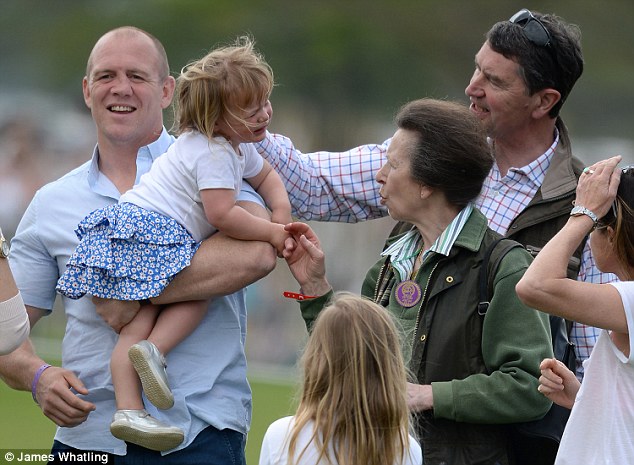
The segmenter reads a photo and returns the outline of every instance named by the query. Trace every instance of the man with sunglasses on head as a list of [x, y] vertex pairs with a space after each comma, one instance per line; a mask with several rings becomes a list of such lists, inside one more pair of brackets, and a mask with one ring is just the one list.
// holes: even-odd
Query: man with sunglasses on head
[[[572, 155], [569, 133], [558, 113], [584, 68], [579, 29], [554, 15], [538, 13], [523, 9], [507, 20], [496, 23], [488, 32], [484, 43], [475, 58], [475, 71], [465, 91], [472, 110], [486, 128], [496, 161], [486, 181], [476, 205], [487, 217], [492, 229], [521, 243], [536, 254], [565, 223], [571, 213], [577, 181], [583, 170], [583, 163]], [[380, 205], [379, 186], [374, 176], [384, 162], [389, 140], [381, 144], [364, 145], [345, 152], [320, 152], [305, 154], [297, 150], [289, 139], [279, 135], [270, 135], [259, 146], [260, 153], [272, 164], [285, 180], [295, 215], [303, 220], [358, 222], [385, 216], [388, 212]], [[617, 280], [614, 275], [600, 273], [596, 267], [588, 244], [582, 244], [576, 251], [569, 265], [569, 275], [580, 280], [601, 283]], [[598, 335], [598, 329], [574, 323], [570, 332], [576, 350], [578, 378], [583, 376], [582, 362], [589, 356]], [[534, 443], [526, 460], [533, 464], [553, 463], [558, 441]], [[409, 225], [398, 225], [394, 233], [404, 230]], [[434, 415], [441, 417], [446, 413], [435, 410]]]

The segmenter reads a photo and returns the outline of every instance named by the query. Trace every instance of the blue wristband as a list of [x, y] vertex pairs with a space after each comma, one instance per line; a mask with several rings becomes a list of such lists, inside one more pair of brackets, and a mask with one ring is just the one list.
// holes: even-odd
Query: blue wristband
[[39, 403], [36, 398], [36, 391], [37, 385], [42, 374], [47, 368], [51, 367], [51, 365], [45, 363], [41, 366], [40, 366], [36, 372], [36, 373], [32, 382], [31, 390], [33, 399], [35, 403], [39, 405]]

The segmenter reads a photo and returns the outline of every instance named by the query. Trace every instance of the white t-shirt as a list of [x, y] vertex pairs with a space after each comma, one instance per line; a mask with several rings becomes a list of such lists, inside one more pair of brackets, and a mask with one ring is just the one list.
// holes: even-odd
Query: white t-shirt
[[234, 189], [236, 198], [240, 191], [242, 179], [256, 176], [262, 169], [264, 161], [252, 144], [240, 144], [240, 155], [234, 151], [230, 143], [222, 137], [216, 137], [211, 141], [199, 132], [188, 132], [183, 134], [169, 147], [168, 151], [154, 162], [149, 172], [143, 175], [135, 187], [122, 195], [119, 202], [129, 202], [151, 211], [160, 213], [172, 218], [188, 230], [196, 241], [200, 241], [210, 236], [217, 229], [208, 223], [201, 200], [200, 191], [204, 189]]
[[[264, 437], [260, 454], [259, 465], [287, 465], [288, 451], [287, 435], [290, 431], [295, 417], [289, 416], [277, 420], [270, 425]], [[416, 440], [410, 434], [409, 441], [410, 450], [403, 461], [398, 461], [394, 465], [422, 465], [422, 455], [420, 446]], [[308, 443], [313, 429], [313, 423], [309, 422], [302, 430], [298, 438], [297, 449], [297, 455], [301, 452]], [[318, 452], [312, 445], [302, 457], [301, 462], [297, 465], [322, 465], [326, 463], [325, 461], [315, 462]]]
[[634, 281], [609, 283], [619, 291], [625, 311], [629, 335], [630, 353], [628, 358], [615, 346], [606, 330], [602, 331], [589, 359], [584, 363], [585, 373], [583, 382], [577, 396], [557, 454], [556, 465], [593, 465], [602, 464], [619, 465], [634, 464]]

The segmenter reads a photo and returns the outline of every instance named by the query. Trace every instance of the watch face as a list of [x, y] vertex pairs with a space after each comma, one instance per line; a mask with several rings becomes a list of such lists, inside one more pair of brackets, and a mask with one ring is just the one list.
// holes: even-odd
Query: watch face
[[4, 257], [8, 257], [10, 249], [9, 248], [9, 244], [5, 241], [7, 240], [3, 240], [0, 244], [1, 248], [0, 252], [0, 256]]

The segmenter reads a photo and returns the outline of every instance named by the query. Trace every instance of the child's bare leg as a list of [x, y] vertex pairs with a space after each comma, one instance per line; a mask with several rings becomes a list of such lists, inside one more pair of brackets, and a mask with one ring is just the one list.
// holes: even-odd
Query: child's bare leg
[[[141, 395], [141, 383], [138, 375], [129, 357], [129, 351], [140, 343], [150, 344], [145, 340], [150, 333], [159, 313], [159, 306], [149, 305], [142, 307], [134, 318], [125, 326], [121, 330], [119, 338], [112, 355], [111, 364], [111, 369], [116, 399], [117, 410], [110, 425], [110, 432], [117, 438], [153, 450], [161, 451], [171, 449], [181, 444], [184, 439], [184, 433], [180, 428], [168, 425], [150, 416], [145, 410]], [[167, 392], [171, 397], [171, 392], [167, 386]], [[164, 366], [160, 365], [162, 370], [164, 376]]]
[[171, 304], [162, 310], [147, 339], [155, 345], [159, 350], [164, 355], [170, 352], [177, 344], [181, 342], [195, 330], [205, 316], [207, 311], [208, 301], [190, 301]]
[[147, 339], [134, 344], [127, 353], [140, 380], [144, 392], [149, 401], [160, 409], [170, 409], [174, 403], [174, 397], [169, 385], [164, 355], [171, 350], [195, 329], [206, 313], [206, 301], [191, 301], [180, 303], [172, 304], [162, 309]]
[[127, 325], [122, 328], [117, 342], [111, 355], [111, 371], [115, 393], [117, 410], [136, 410], [144, 408], [141, 395], [141, 384], [138, 376], [128, 356], [128, 351], [132, 345], [148, 337], [156, 321], [159, 311], [159, 306], [149, 305], [142, 307], [134, 318]]

